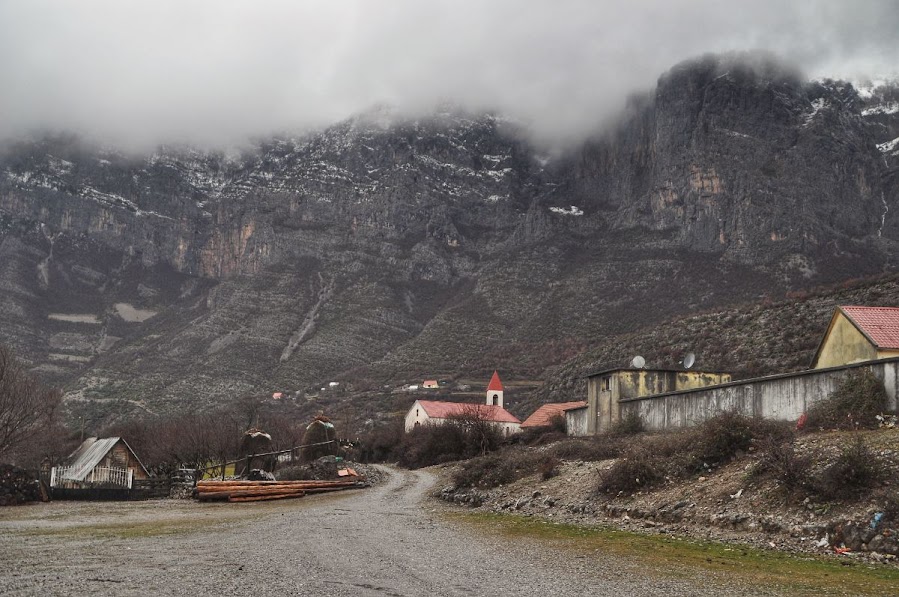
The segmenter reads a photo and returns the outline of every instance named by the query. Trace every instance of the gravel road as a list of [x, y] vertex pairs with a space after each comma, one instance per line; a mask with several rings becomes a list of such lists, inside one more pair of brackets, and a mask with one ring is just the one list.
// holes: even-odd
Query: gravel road
[[769, 595], [778, 593], [723, 585], [720, 577], [704, 578], [700, 572], [687, 570], [675, 576], [662, 576], [643, 569], [624, 559], [597, 554], [585, 557], [529, 541], [511, 542], [495, 536], [484, 537], [465, 525], [458, 528], [423, 498], [435, 479], [428, 472], [387, 469], [385, 482], [371, 489], [276, 502], [233, 504], [199, 504], [189, 501], [164, 500], [134, 503], [61, 502], [0, 510], [0, 595], [173, 595], [186, 596], [255, 595], [413, 596], [578, 595]]

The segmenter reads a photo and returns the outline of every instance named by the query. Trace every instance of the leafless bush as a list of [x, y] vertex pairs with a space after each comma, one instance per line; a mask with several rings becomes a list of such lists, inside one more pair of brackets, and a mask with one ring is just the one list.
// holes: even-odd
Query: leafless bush
[[559, 474], [559, 469], [561, 462], [556, 458], [552, 456], [546, 456], [538, 463], [538, 471], [542, 480], [547, 480]]
[[639, 434], [645, 430], [645, 426], [643, 421], [639, 414], [635, 412], [629, 412], [612, 426], [611, 433], [613, 435], [626, 436]]
[[636, 445], [629, 448], [617, 462], [608, 470], [601, 473], [600, 478], [599, 491], [607, 493], [615, 493], [622, 492], [629, 493], [656, 485], [664, 480], [664, 461], [660, 460], [646, 445]]
[[876, 416], [884, 412], [887, 407], [887, 396], [883, 385], [869, 369], [859, 369], [849, 372], [835, 391], [826, 398], [816, 403], [808, 410], [806, 424], [807, 429], [840, 429], [875, 428], [879, 425]]
[[814, 482], [814, 489], [818, 495], [826, 499], [848, 499], [860, 494], [874, 487], [883, 479], [887, 469], [880, 457], [867, 447], [860, 435], [856, 437], [842, 451], [840, 455], [833, 463], [828, 466]]
[[812, 463], [812, 456], [796, 454], [792, 439], [785, 440], [770, 436], [758, 441], [757, 446], [760, 453], [759, 459], [751, 471], [753, 476], [771, 475], [775, 479], [788, 491], [795, 491], [809, 488], [811, 481], [810, 471]]
[[784, 424], [751, 417], [728, 411], [719, 414], [696, 427], [684, 432], [688, 437], [684, 440], [689, 447], [689, 461], [684, 464], [695, 473], [727, 463], [740, 453], [748, 452], [753, 441], [768, 437], [781, 438], [790, 432]]
[[398, 450], [400, 464], [411, 468], [417, 468], [450, 461], [470, 458], [494, 451], [500, 447], [503, 438], [496, 426], [486, 418], [487, 411], [472, 403], [469, 408], [439, 425], [426, 425], [415, 429], [404, 435]]
[[470, 487], [491, 488], [510, 483], [527, 476], [537, 473], [543, 474], [544, 470], [552, 471], [559, 462], [551, 456], [520, 447], [504, 449], [499, 452], [473, 458], [463, 463], [458, 471], [454, 475], [454, 482], [457, 487]]
[[605, 460], [619, 456], [622, 450], [622, 443], [619, 439], [605, 435], [595, 436], [596, 437], [566, 439], [550, 446], [549, 451], [555, 457], [566, 460], [597, 461]]

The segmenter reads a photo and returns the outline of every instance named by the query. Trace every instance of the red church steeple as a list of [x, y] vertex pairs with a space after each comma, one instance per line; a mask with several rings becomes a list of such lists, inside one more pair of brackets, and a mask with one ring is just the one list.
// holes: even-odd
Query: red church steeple
[[487, 388], [487, 391], [503, 391], [504, 389], [497, 371], [495, 370]]
[[494, 371], [493, 375], [488, 385], [486, 393], [486, 404], [489, 406], [495, 406], [504, 407], [503, 386], [497, 371]]

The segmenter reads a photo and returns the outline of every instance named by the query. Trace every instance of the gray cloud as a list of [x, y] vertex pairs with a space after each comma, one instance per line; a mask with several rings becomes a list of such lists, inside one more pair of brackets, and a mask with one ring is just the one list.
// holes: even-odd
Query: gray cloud
[[707, 0], [623, 2], [575, 1], [364, 0], [333, 2], [268, 1], [261, 3], [209, 1], [164, 2], [0, 0], [0, 138], [33, 130], [71, 130], [130, 145], [168, 141], [227, 143], [251, 136], [327, 124], [383, 101], [413, 113], [447, 99], [472, 108], [500, 109], [531, 124], [540, 139], [555, 141], [582, 136], [596, 129], [621, 109], [628, 93], [651, 88], [658, 76], [678, 61], [707, 52], [766, 48], [799, 65], [810, 76], [848, 77], [896, 71], [899, 60], [899, 5], [894, 1], [836, 0], [793, 2], [766, 0], [736, 3]]

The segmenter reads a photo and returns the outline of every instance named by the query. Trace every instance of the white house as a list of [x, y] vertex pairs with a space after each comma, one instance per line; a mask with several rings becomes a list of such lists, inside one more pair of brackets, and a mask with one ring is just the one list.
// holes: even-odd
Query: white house
[[454, 419], [474, 416], [482, 420], [489, 421], [497, 427], [504, 436], [520, 431], [521, 421], [503, 407], [503, 387], [496, 371], [493, 376], [488, 386], [486, 398], [486, 404], [458, 403], [440, 401], [416, 400], [411, 407], [405, 418], [405, 431], [409, 432], [422, 425], [438, 425]]

